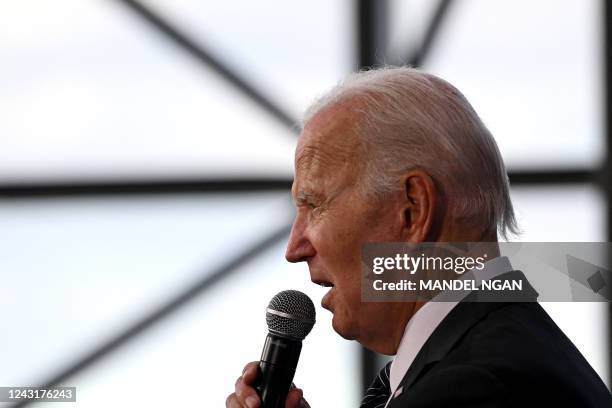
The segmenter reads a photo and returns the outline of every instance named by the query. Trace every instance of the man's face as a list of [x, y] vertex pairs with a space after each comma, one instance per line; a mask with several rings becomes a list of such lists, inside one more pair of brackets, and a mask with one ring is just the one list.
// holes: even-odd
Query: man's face
[[357, 185], [362, 182], [363, 160], [360, 156], [354, 126], [354, 114], [349, 109], [332, 107], [320, 113], [309, 122], [300, 138], [296, 152], [295, 175], [292, 192], [297, 207], [297, 211], [285, 257], [291, 262], [307, 261], [312, 282], [332, 287], [322, 299], [322, 306], [333, 313], [333, 328], [346, 339], [357, 339], [363, 344], [371, 337], [375, 337], [380, 330], [382, 308], [383, 304], [361, 303], [360, 269], [362, 244], [369, 241], [394, 241], [397, 235], [396, 213], [390, 204], [383, 205], [371, 199], [366, 199]]

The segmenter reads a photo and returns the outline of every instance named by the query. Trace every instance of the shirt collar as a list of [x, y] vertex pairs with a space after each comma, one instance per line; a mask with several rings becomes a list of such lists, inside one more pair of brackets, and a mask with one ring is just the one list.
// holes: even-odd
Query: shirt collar
[[[442, 301], [445, 292], [442, 292], [421, 307], [411, 318], [406, 325], [399, 347], [391, 365], [390, 372], [390, 384], [391, 396], [395, 392], [401, 381], [424, 344], [439, 324], [450, 312], [458, 303], [458, 301]], [[480, 281], [489, 280], [512, 270], [511, 263], [507, 257], [503, 256], [489, 260], [485, 263], [483, 269], [478, 271], [477, 275], [472, 270], [465, 273], [461, 278], [474, 279]], [[456, 295], [452, 298], [457, 299]]]

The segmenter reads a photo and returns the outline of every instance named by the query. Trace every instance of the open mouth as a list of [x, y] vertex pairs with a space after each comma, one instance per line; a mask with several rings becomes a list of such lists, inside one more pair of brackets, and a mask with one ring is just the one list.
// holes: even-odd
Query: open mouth
[[320, 282], [315, 282], [322, 287], [326, 288], [330, 288], [325, 294], [321, 300], [321, 306], [326, 309], [332, 312], [333, 314], [333, 309], [331, 300], [332, 294], [333, 291], [334, 293], [334, 286], [335, 285], [330, 282], [324, 281], [318, 281]]
[[322, 287], [335, 287], [333, 286], [335, 285], [328, 281], [318, 280], [313, 280], [313, 284], [314, 283]]

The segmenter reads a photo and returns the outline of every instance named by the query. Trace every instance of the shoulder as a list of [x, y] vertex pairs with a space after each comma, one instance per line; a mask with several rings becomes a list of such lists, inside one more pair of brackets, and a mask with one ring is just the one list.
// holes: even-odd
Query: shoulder
[[479, 321], [464, 334], [444, 358], [430, 370], [431, 380], [449, 373], [482, 381], [501, 395], [505, 395], [504, 401], [510, 401], [508, 390], [512, 390], [513, 399], [525, 403], [560, 401], [578, 406], [595, 406], [602, 401], [611, 402], [610, 394], [601, 380], [581, 354], [538, 303], [510, 303], [494, 310]]
[[525, 302], [523, 303], [510, 303], [494, 310], [470, 328], [460, 340], [449, 355], [450, 357], [465, 358], [474, 363], [481, 363], [487, 366], [498, 360], [506, 365], [511, 365], [523, 370], [530, 370], [535, 368], [539, 371], [558, 368], [554, 362], [565, 364], [588, 364], [574, 345], [537, 302]]

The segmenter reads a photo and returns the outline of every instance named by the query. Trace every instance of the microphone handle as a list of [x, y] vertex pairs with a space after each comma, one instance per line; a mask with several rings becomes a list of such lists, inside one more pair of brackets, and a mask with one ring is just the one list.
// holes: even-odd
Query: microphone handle
[[294, 376], [302, 346], [302, 342], [285, 338], [271, 333], [269, 333], [266, 338], [260, 360], [258, 377], [255, 387], [262, 401], [261, 408], [284, 408], [286, 399]]

